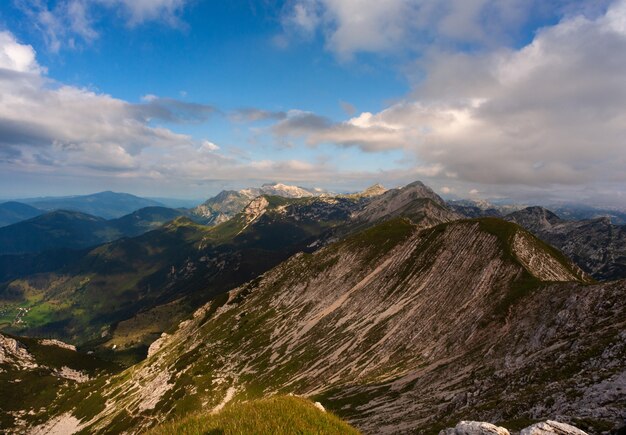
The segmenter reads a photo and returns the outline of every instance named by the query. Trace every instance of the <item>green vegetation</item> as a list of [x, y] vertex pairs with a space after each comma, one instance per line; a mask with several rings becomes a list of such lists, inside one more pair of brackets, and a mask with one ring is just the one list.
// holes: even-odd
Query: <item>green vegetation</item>
[[383, 255], [406, 239], [412, 234], [416, 227], [407, 219], [401, 218], [396, 218], [367, 229], [357, 234], [346, 239], [346, 243], [352, 248], [360, 250], [367, 250], [366, 263]]
[[182, 435], [209, 434], [213, 435], [282, 434], [288, 435], [293, 434], [352, 434], [357, 435], [359, 432], [332, 414], [318, 409], [310, 402], [302, 398], [285, 396], [278, 396], [270, 398], [230, 405], [217, 414], [198, 413], [158, 427], [148, 432], [151, 435], [163, 435], [178, 434]]

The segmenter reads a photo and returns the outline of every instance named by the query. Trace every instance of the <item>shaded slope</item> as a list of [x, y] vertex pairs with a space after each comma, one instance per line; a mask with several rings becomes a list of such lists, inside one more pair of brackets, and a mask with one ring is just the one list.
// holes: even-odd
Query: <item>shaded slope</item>
[[0, 228], [0, 254], [31, 254], [50, 250], [73, 249], [82, 249], [108, 242], [124, 237], [130, 237], [139, 235], [156, 228], [182, 215], [181, 211], [160, 207], [149, 207], [137, 211], [118, 219], [107, 220], [80, 212], [61, 210], [48, 213], [15, 224]]
[[[500, 420], [525, 417], [527, 412], [549, 415], [560, 411], [568, 419], [593, 415], [596, 421], [615, 424], [626, 394], [617, 389], [625, 368], [620, 359], [610, 369], [591, 377], [588, 373], [607, 350], [623, 356], [626, 336], [620, 335], [626, 318], [624, 285], [590, 286], [580, 270], [519, 227], [499, 220], [453, 222], [424, 230], [403, 219], [387, 222], [312, 254], [298, 254], [258, 279], [230, 292], [227, 300], [214, 301], [199, 310], [172, 335], [161, 338], [151, 346], [151, 357], [112, 380], [99, 394], [112, 406], [83, 422], [90, 432], [106, 431], [114, 421], [137, 429], [202, 408], [214, 407], [231, 394], [236, 402], [275, 393], [311, 394], [368, 433], [395, 432], [434, 427], [448, 417], [458, 420], [471, 416]], [[611, 395], [582, 402], [577, 398], [588, 388], [605, 388]], [[513, 407], [510, 397], [517, 393], [530, 395], [537, 405]], [[569, 388], [576, 392], [570, 398], [557, 395]]]
[[82, 213], [70, 211], [55, 211], [24, 221], [0, 229], [0, 254], [16, 254], [33, 253], [60, 248], [79, 249], [103, 243], [119, 236], [118, 232], [114, 229], [109, 227], [104, 219]]
[[15, 223], [38, 216], [43, 213], [41, 210], [18, 202], [11, 201], [0, 204], [0, 227], [6, 226]]

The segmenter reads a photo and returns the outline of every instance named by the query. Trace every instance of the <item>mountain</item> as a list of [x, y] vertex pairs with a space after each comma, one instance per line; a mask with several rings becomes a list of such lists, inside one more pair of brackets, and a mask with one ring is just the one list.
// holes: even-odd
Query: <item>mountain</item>
[[160, 227], [164, 224], [186, 214], [183, 211], [164, 207], [155, 206], [142, 208], [129, 214], [116, 219], [109, 220], [108, 224], [119, 231], [125, 237], [130, 237], [137, 236]]
[[254, 197], [262, 195], [277, 196], [288, 198], [300, 198], [312, 196], [317, 196], [328, 193], [323, 190], [316, 188], [306, 188], [298, 186], [288, 185], [281, 183], [267, 183], [258, 188], [249, 188], [239, 191], [242, 193]]
[[6, 226], [18, 222], [37, 216], [43, 213], [42, 211], [23, 203], [15, 202], [6, 202], [0, 204], [0, 227]]
[[49, 414], [65, 418], [80, 416], [80, 429], [93, 434], [117, 430], [140, 431], [160, 421], [178, 419], [192, 412], [288, 392], [309, 397], [336, 412], [365, 433], [436, 432], [470, 416], [513, 428], [526, 426], [529, 420], [556, 417], [596, 433], [621, 425], [626, 397], [626, 334], [626, 282], [591, 284], [589, 278], [561, 254], [516, 225], [496, 219], [462, 220], [424, 228], [400, 217], [377, 225], [310, 254], [298, 254], [256, 279], [201, 307], [187, 320], [152, 344], [146, 362], [87, 387], [89, 405], [72, 398], [72, 391], [48, 408]]
[[579, 266], [598, 280], [606, 280], [626, 278], [626, 226], [613, 225], [608, 217], [587, 220], [575, 221], [564, 220], [550, 211], [541, 207], [530, 207], [523, 210], [509, 214], [504, 219], [518, 224], [524, 227], [543, 240], [559, 249]]
[[426, 226], [458, 219], [463, 216], [450, 211], [443, 200], [431, 189], [422, 183], [418, 181], [400, 188], [388, 190], [378, 195], [372, 196], [363, 209], [355, 213], [354, 218], [372, 223], [391, 218], [401, 216], [410, 218], [415, 222], [420, 222]]
[[317, 189], [308, 189], [296, 186], [292, 186], [279, 183], [273, 184], [264, 184], [259, 188], [248, 188], [237, 191], [231, 190], [225, 190], [196, 207], [192, 210], [192, 214], [203, 218], [202, 224], [213, 225], [219, 224], [231, 218], [242, 211], [247, 204], [253, 199], [259, 196], [265, 195], [272, 196], [278, 196], [286, 198], [302, 198], [322, 195], [324, 191]]
[[[111, 357], [128, 354], [131, 359], [144, 357], [149, 344], [165, 331], [190, 314], [199, 306], [235, 287], [255, 278], [298, 252], [312, 252], [327, 244], [384, 220], [385, 216], [368, 208], [373, 198], [320, 197], [286, 198], [274, 196], [260, 196], [251, 201], [241, 213], [218, 226], [202, 226], [182, 217], [163, 227], [134, 238], [122, 239], [87, 251], [74, 260], [55, 269], [52, 261], [46, 271], [9, 275], [0, 287], [0, 303], [6, 305], [4, 315], [0, 315], [0, 323], [8, 324], [6, 330], [29, 336], [46, 334], [77, 344], [81, 344]], [[423, 226], [450, 221], [455, 215], [447, 214], [441, 200], [420, 184], [386, 192], [385, 212], [389, 216], [404, 216]], [[23, 308], [27, 310], [17, 323], [15, 318]], [[0, 256], [0, 272], [5, 269]]]
[[15, 224], [0, 228], [0, 254], [22, 254], [37, 253], [48, 250], [75, 249], [81, 249], [112, 241], [123, 237], [136, 236], [156, 228], [182, 215], [181, 211], [159, 207], [148, 207], [137, 211], [118, 219], [107, 220], [80, 212], [61, 210], [50, 212]]
[[64, 210], [75, 211], [100, 217], [106, 219], [112, 219], [120, 217], [145, 207], [164, 206], [159, 202], [139, 197], [130, 194], [107, 191], [88, 195], [61, 197], [34, 198], [19, 200], [22, 202], [45, 211]]
[[387, 190], [385, 187], [378, 183], [371, 186], [360, 192], [355, 193], [346, 195], [346, 196], [351, 197], [373, 197], [378, 196], [386, 192]]
[[203, 223], [210, 225], [216, 225], [226, 221], [242, 211], [245, 207], [253, 198], [253, 196], [236, 191], [228, 190], [224, 190], [214, 197], [209, 199], [202, 204], [193, 209], [192, 213], [205, 219]]

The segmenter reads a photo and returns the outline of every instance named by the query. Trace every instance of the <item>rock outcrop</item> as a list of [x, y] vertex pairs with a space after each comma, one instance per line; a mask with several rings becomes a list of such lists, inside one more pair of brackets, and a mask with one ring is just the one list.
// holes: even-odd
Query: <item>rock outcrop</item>
[[[496, 426], [490, 423], [469, 421], [462, 421], [454, 428], [450, 428], [440, 431], [438, 435], [509, 435], [510, 433], [506, 428]], [[571, 425], [550, 420], [535, 424], [521, 430], [520, 435], [587, 435], [587, 433]]]
[[587, 435], [587, 433], [571, 425], [550, 420], [535, 424], [524, 429], [520, 433], [520, 435]]
[[530, 207], [507, 215], [504, 219], [516, 223], [551, 245], [559, 249], [587, 273], [600, 280], [605, 280], [626, 278], [626, 227], [612, 224], [609, 218], [601, 218], [577, 221], [570, 221], [562, 219], [552, 212], [541, 207]]
[[34, 359], [33, 355], [30, 354], [23, 344], [16, 340], [3, 334], [0, 334], [0, 364], [6, 364], [18, 369], [29, 369], [36, 368], [37, 364]]
[[438, 435], [510, 435], [509, 431], [505, 428], [494, 425], [490, 423], [471, 421], [462, 421], [454, 428], [450, 428], [440, 431]]

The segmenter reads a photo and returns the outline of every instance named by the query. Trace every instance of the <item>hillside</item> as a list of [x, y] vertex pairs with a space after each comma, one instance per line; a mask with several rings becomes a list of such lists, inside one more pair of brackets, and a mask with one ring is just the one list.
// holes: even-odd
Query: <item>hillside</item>
[[43, 213], [42, 211], [26, 204], [24, 204], [17, 202], [11, 201], [9, 202], [0, 203], [0, 227], [2, 227], [18, 222], [35, 217]]
[[[213, 227], [198, 225], [185, 218], [180, 218], [168, 225], [135, 238], [124, 239], [92, 249], [70, 263], [56, 269], [52, 266], [35, 274], [13, 275], [0, 288], [0, 324], [4, 323], [7, 330], [24, 335], [49, 335], [94, 349], [107, 355], [130, 352], [132, 362], [144, 355], [149, 344], [207, 301], [258, 276], [298, 252], [311, 252], [354, 231], [372, 225], [385, 216], [368, 219], [355, 212], [364, 209], [371, 199], [362, 198], [326, 197], [287, 198], [272, 196], [264, 196], [253, 200], [244, 211], [228, 221]], [[433, 200], [421, 198], [423, 187], [408, 187], [397, 191], [389, 191], [383, 194], [403, 199], [389, 203], [384, 210], [390, 215], [407, 215], [421, 225], [430, 225], [452, 219], [441, 207], [436, 207], [437, 215], [429, 212]]]
[[[585, 275], [557, 252], [513, 224], [494, 219], [452, 222], [425, 229], [401, 219], [384, 223], [311, 254], [299, 254], [255, 280], [202, 307], [172, 335], [166, 334], [151, 346], [149, 359], [111, 379], [107, 386], [93, 391], [92, 397], [108, 404], [101, 412], [84, 417], [80, 426], [96, 433], [118, 425], [129, 428], [146, 427], [196, 410], [215, 407], [228, 399], [235, 403], [276, 393], [295, 393], [315, 398], [366, 433], [395, 432], [417, 429], [432, 431], [470, 416], [475, 419], [512, 423], [558, 415], [565, 421], [585, 421], [589, 427], [617, 426], [626, 398], [626, 390], [621, 390], [624, 377], [626, 303], [624, 282], [591, 286]], [[603, 363], [605, 355], [611, 355], [612, 364]], [[85, 415], [79, 404], [73, 412]]]
[[546, 242], [558, 248], [584, 270], [599, 280], [626, 279], [626, 226], [613, 225], [609, 218], [601, 218], [577, 221], [565, 220], [548, 210], [541, 207], [530, 207], [507, 215], [504, 219], [521, 225]]

